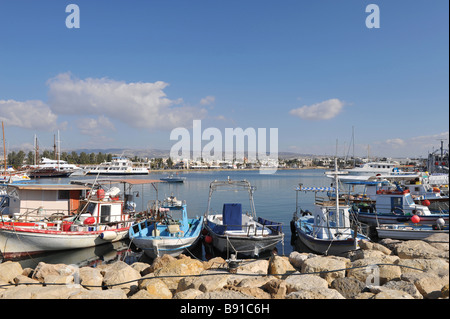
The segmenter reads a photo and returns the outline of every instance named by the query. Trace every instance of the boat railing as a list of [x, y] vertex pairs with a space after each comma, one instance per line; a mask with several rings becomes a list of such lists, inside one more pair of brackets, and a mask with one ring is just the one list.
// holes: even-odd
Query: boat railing
[[72, 210], [52, 209], [45, 209], [41, 207], [31, 209], [27, 209], [22, 213], [18, 217], [18, 219], [26, 222], [29, 221], [34, 221], [40, 219], [46, 218], [50, 220], [53, 219], [60, 219], [65, 218], [72, 217], [76, 214], [77, 210], [76, 209]]
[[218, 225], [214, 226], [215, 231], [222, 234], [226, 234], [228, 232], [239, 231], [241, 235], [252, 236], [261, 236], [263, 237], [271, 235], [277, 235], [282, 233], [282, 223], [274, 222], [260, 218], [258, 218], [258, 223], [253, 224], [231, 225], [233, 224]]
[[[328, 198], [316, 196], [315, 199], [315, 205], [324, 206], [336, 206], [336, 200], [334, 199], [331, 200]], [[343, 199], [340, 198], [339, 200], [339, 204], [341, 205], [345, 205], [347, 202]]]

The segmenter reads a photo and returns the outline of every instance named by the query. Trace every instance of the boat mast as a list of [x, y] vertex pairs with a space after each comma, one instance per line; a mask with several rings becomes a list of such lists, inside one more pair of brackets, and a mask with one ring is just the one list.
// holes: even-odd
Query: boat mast
[[4, 174], [6, 178], [6, 174], [7, 168], [6, 170], [7, 165], [6, 158], [6, 145], [5, 141], [4, 124], [2, 120], [2, 124], [3, 140], [4, 157]]
[[60, 140], [59, 129], [58, 131], [58, 138], [57, 142], [58, 142], [57, 146], [58, 144], [57, 149], [57, 162], [58, 172], [60, 169]]

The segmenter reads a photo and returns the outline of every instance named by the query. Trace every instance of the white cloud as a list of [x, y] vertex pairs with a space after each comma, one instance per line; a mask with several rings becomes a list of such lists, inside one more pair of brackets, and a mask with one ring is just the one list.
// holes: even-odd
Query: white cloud
[[289, 113], [292, 115], [297, 116], [303, 119], [308, 120], [328, 120], [333, 118], [339, 114], [343, 110], [344, 103], [338, 99], [330, 99], [325, 101], [311, 105], [306, 105], [296, 109], [292, 109]]
[[112, 122], [108, 118], [102, 115], [97, 118], [99, 119], [89, 118], [82, 118], [77, 121], [77, 126], [79, 129], [81, 134], [92, 136], [98, 136], [106, 130], [111, 130], [115, 131], [116, 129]]
[[399, 148], [405, 146], [406, 142], [403, 140], [399, 138], [395, 138], [393, 139], [389, 139], [385, 141], [385, 143], [394, 148]]
[[37, 100], [29, 100], [24, 102], [12, 100], [0, 100], [0, 119], [9, 125], [29, 129], [43, 130], [50, 131], [57, 128], [57, 116], [50, 108], [50, 107], [41, 101]]
[[183, 103], [182, 99], [170, 100], [163, 91], [169, 84], [161, 81], [150, 83], [127, 83], [106, 78], [87, 78], [83, 80], [75, 78], [69, 73], [64, 73], [58, 75], [47, 82], [49, 89], [49, 104], [57, 114], [76, 115], [92, 115], [103, 116], [121, 121], [133, 127], [145, 128], [170, 129], [175, 127], [192, 126], [192, 119], [202, 119], [206, 114], [206, 110], [178, 105]]
[[213, 96], [206, 96], [206, 97], [201, 99], [200, 104], [203, 105], [209, 105], [214, 103], [215, 101], [215, 97]]

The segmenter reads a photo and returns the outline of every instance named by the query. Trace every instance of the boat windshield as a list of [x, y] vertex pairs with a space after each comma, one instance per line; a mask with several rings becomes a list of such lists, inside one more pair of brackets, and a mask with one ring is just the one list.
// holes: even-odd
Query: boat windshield
[[86, 209], [86, 213], [87, 212], [93, 215], [95, 211], [96, 203], [91, 203], [93, 202], [89, 203]]
[[406, 201], [408, 205], [414, 205], [414, 201], [411, 195], [412, 194], [406, 194], [405, 198], [405, 202]]

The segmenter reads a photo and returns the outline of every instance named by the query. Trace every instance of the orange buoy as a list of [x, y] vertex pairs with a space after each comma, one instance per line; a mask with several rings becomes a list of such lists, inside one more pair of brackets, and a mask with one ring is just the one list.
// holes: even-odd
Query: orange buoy
[[420, 221], [420, 217], [418, 215], [414, 215], [411, 217], [411, 221], [414, 223], [419, 223]]

